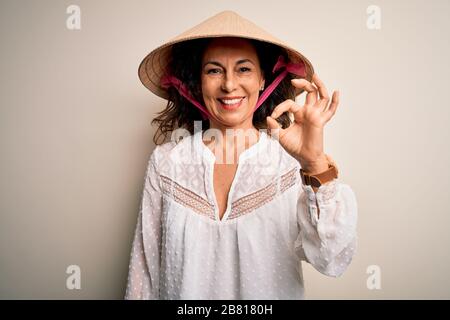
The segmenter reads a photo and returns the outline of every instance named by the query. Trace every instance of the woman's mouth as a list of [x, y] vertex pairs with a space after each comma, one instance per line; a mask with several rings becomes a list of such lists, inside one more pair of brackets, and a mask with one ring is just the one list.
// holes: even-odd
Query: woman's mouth
[[236, 109], [241, 105], [243, 100], [246, 97], [240, 97], [242, 98], [224, 99], [218, 99], [222, 108], [228, 110], [232, 110]]

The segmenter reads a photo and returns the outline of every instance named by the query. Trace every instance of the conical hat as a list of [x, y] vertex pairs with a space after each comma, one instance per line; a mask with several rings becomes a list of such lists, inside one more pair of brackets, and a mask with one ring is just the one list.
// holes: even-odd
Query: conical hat
[[[273, 36], [256, 25], [252, 22], [244, 18], [232, 11], [223, 11], [202, 22], [172, 39], [149, 53], [140, 64], [138, 71], [139, 77], [144, 86], [157, 95], [165, 99], [169, 98], [167, 91], [160, 84], [160, 79], [165, 73], [171, 51], [171, 48], [174, 44], [194, 39], [220, 37], [239, 37], [257, 40], [273, 44], [281, 47], [287, 50], [288, 55], [290, 62], [296, 63], [303, 61], [305, 65], [306, 75], [306, 80], [311, 81], [314, 73], [313, 67], [309, 60], [299, 52]], [[304, 90], [295, 88], [297, 96]]]

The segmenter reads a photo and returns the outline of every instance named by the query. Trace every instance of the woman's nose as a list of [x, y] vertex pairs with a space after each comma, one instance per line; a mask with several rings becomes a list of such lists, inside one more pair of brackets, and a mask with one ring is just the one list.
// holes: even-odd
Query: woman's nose
[[227, 92], [231, 92], [236, 88], [237, 84], [234, 73], [231, 71], [230, 71], [226, 73], [222, 83], [222, 90]]

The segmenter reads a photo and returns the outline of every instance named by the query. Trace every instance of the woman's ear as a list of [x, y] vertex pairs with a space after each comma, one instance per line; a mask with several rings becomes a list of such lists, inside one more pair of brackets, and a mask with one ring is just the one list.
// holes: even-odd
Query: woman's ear
[[260, 91], [263, 91], [265, 87], [265, 80], [263, 80], [261, 86], [260, 87]]

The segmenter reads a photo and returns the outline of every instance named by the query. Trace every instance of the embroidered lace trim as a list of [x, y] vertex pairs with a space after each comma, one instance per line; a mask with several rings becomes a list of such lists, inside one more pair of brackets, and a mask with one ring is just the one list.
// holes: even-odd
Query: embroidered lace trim
[[[273, 200], [277, 194], [277, 181], [273, 181], [273, 182], [261, 189], [255, 192], [245, 196], [237, 200], [232, 203], [232, 209], [228, 218], [229, 219], [233, 219], [248, 213], [269, 202]], [[281, 176], [280, 187], [280, 194], [295, 184], [296, 180], [296, 168], [293, 168], [285, 174]]]
[[[168, 177], [161, 175], [162, 186], [163, 192], [182, 205], [190, 208], [199, 214], [207, 216], [215, 221], [215, 215], [214, 206], [205, 199], [199, 196], [185, 187], [183, 187]], [[257, 191], [243, 197], [233, 202], [231, 211], [228, 219], [233, 219], [251, 212], [269, 202], [273, 200], [277, 194], [277, 179], [265, 187]], [[292, 186], [296, 183], [296, 173], [297, 169], [295, 167], [280, 177], [280, 194]]]
[[212, 219], [215, 219], [214, 212], [214, 206], [210, 204], [207, 200], [199, 196], [193, 192], [183, 187], [174, 181], [169, 178], [165, 176], [161, 175], [162, 187], [164, 193], [170, 196], [177, 202], [185, 206], [190, 208], [196, 212], [202, 215], [208, 216]]
[[333, 180], [329, 182], [330, 183], [324, 185], [319, 188], [318, 193], [320, 192], [321, 195], [324, 202], [324, 203], [328, 203], [331, 200], [335, 198], [337, 190], [337, 179], [333, 179]]

